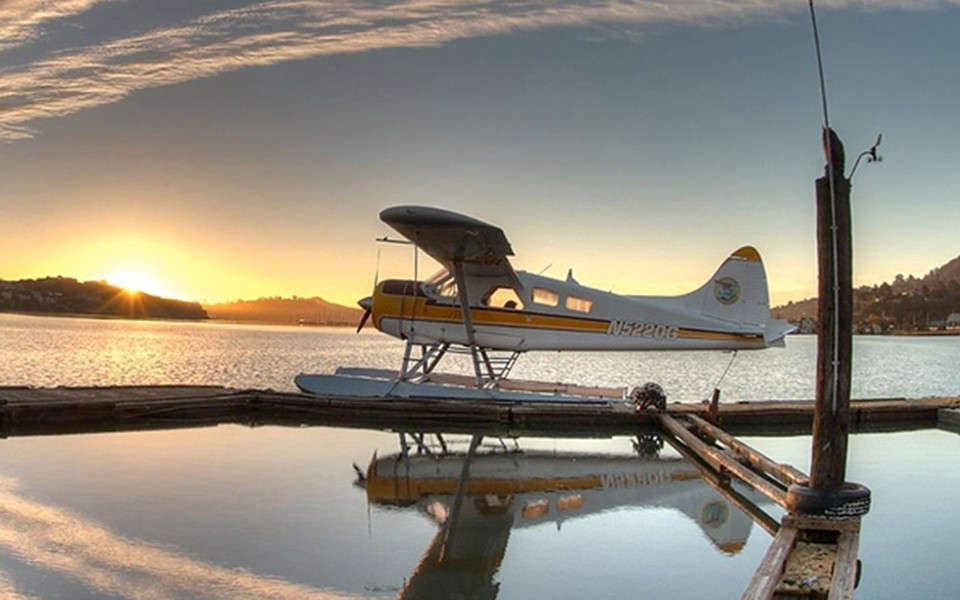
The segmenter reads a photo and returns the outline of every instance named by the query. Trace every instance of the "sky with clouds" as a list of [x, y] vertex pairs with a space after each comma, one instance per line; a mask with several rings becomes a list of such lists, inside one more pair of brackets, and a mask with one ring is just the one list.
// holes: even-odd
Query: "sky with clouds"
[[[376, 214], [388, 205], [427, 204], [465, 212], [503, 227], [517, 252], [516, 267], [562, 277], [570, 267], [584, 284], [631, 293], [680, 293], [702, 283], [727, 254], [744, 243], [757, 246], [765, 258], [774, 302], [810, 297], [816, 289], [813, 180], [822, 172], [819, 90], [806, 0], [409, 1], [217, 0], [7, 0], [0, 10], [0, 279], [59, 275], [98, 280], [123, 271], [140, 271], [176, 297], [208, 301], [295, 294], [349, 303], [368, 292], [379, 263], [380, 275], [409, 276], [413, 264], [409, 249], [375, 246], [373, 239], [388, 233]], [[954, 142], [960, 138], [960, 2], [944, 0], [837, 0], [817, 2], [832, 123], [846, 144], [849, 162], [883, 132], [882, 163], [860, 166], [853, 183], [856, 283], [876, 283], [900, 273], [920, 275], [960, 253], [960, 184]]]

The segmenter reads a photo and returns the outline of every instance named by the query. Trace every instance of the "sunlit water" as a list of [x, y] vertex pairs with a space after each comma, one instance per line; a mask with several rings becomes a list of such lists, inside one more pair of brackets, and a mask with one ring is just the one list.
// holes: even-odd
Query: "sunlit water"
[[[373, 331], [357, 335], [350, 329], [276, 327], [184, 322], [162, 322], [31, 317], [0, 313], [0, 385], [33, 385], [37, 386], [183, 383], [294, 391], [293, 377], [300, 372], [331, 372], [339, 365], [397, 369], [403, 343]], [[719, 381], [724, 400], [813, 399], [817, 340], [811, 336], [792, 336], [786, 347], [733, 354], [720, 352], [531, 353], [522, 356], [513, 372], [514, 377], [621, 387], [652, 381], [662, 384], [671, 400], [697, 401], [708, 397]], [[859, 337], [854, 340], [853, 397], [864, 398], [960, 395], [960, 336], [950, 337]], [[464, 362], [450, 356], [453, 368], [466, 369]]]
[[[669, 449], [655, 459], [638, 457], [629, 438], [594, 440], [520, 439], [521, 453], [506, 454], [497, 440], [488, 440], [470, 469], [472, 490], [457, 511], [451, 491], [409, 488], [410, 481], [456, 482], [467, 440], [450, 436], [453, 455], [442, 461], [398, 461], [399, 437], [394, 433], [314, 427], [298, 428], [224, 426], [204, 429], [5, 439], [0, 446], [0, 598], [738, 598], [770, 543], [770, 536], [703, 484]], [[339, 365], [395, 368], [401, 346], [385, 337], [342, 330], [0, 316], [0, 385], [92, 385], [178, 382], [292, 390], [292, 377], [300, 372], [330, 371]], [[956, 496], [960, 491], [960, 435], [934, 431], [855, 435], [851, 440], [848, 479], [865, 483], [873, 490], [873, 508], [864, 521], [860, 552], [865, 570], [857, 598], [956, 598], [959, 587]], [[618, 386], [652, 380], [662, 383], [672, 399], [695, 400], [705, 398], [731, 361], [728, 353], [647, 354], [544, 354], [523, 357], [515, 375]], [[855, 397], [960, 395], [960, 338], [858, 338], [855, 343], [854, 390]], [[785, 349], [739, 354], [721, 386], [726, 400], [813, 398], [814, 338], [794, 337]], [[777, 460], [809, 469], [809, 437], [748, 439]], [[358, 487], [353, 463], [365, 471], [376, 455], [379, 476]], [[550, 488], [551, 477], [581, 483], [563, 492]], [[509, 482], [526, 482], [522, 492]]]

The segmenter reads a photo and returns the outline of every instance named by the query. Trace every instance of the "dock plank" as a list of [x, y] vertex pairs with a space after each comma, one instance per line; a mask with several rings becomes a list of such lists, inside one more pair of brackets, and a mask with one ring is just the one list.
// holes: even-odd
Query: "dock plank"
[[859, 536], [857, 531], [845, 531], [840, 533], [837, 545], [837, 558], [828, 600], [852, 600], [858, 577], [858, 565], [857, 560], [859, 545]]
[[742, 596], [742, 600], [771, 600], [779, 584], [786, 561], [793, 549], [798, 533], [798, 529], [784, 525], [778, 532], [753, 576]]

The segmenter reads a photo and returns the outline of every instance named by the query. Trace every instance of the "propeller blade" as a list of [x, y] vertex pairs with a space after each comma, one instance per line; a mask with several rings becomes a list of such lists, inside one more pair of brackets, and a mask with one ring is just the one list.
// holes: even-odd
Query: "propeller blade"
[[372, 311], [368, 308], [363, 314], [361, 319], [356, 330], [357, 333], [360, 333], [370, 316]]
[[360, 333], [368, 320], [372, 313], [372, 297], [368, 296], [358, 301], [359, 306], [365, 310], [358, 325], [356, 332]]

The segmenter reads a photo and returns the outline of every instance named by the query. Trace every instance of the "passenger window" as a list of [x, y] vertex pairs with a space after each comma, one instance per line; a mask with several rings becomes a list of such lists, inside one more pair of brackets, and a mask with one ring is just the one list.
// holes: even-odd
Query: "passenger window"
[[559, 294], [549, 289], [534, 287], [532, 290], [532, 299], [534, 303], [557, 307], [559, 303]]
[[491, 307], [512, 309], [521, 310], [523, 307], [523, 303], [515, 290], [509, 287], [498, 287], [487, 294], [484, 303]]
[[570, 295], [566, 298], [565, 307], [570, 310], [579, 312], [588, 313], [592, 310], [592, 300]]

